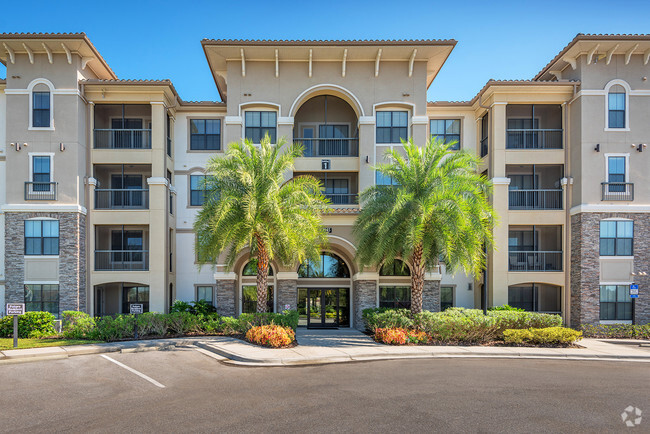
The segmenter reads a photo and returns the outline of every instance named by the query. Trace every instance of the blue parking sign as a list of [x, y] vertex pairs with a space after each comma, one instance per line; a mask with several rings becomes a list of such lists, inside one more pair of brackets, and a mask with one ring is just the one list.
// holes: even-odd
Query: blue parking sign
[[629, 294], [630, 292], [630, 298], [638, 298], [639, 294], [639, 289], [638, 284], [631, 284]]

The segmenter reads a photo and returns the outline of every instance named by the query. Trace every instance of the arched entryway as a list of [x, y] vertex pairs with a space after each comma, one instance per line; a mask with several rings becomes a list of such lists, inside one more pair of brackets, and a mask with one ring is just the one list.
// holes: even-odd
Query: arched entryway
[[351, 323], [351, 270], [346, 261], [339, 254], [332, 252], [321, 252], [320, 261], [307, 260], [300, 265], [297, 272], [298, 276], [297, 288], [298, 296], [297, 308], [300, 316], [299, 325], [311, 328], [328, 328], [349, 327]]

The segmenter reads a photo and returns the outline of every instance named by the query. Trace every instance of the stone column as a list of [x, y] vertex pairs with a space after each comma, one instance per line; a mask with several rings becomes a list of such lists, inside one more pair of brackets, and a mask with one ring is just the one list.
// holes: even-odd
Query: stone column
[[287, 305], [289, 310], [297, 310], [297, 301], [298, 295], [297, 284], [298, 274], [295, 272], [278, 272], [276, 276], [277, 288], [276, 286], [277, 296], [277, 301], [276, 305], [278, 313], [284, 310]]
[[599, 324], [600, 312], [600, 286], [599, 231], [599, 215], [592, 213], [581, 213], [571, 216], [571, 313], [570, 318], [572, 327], [577, 327], [581, 324]]
[[365, 330], [365, 326], [363, 322], [362, 315], [364, 309], [377, 307], [378, 273], [374, 272], [359, 272], [353, 276], [353, 284], [352, 305], [354, 310], [352, 314], [353, 320], [352, 326], [359, 330]]
[[59, 313], [67, 310], [86, 311], [86, 264], [85, 245], [86, 237], [85, 216], [80, 213], [60, 213], [59, 218], [59, 251]]
[[425, 279], [423, 291], [423, 310], [434, 312], [440, 312], [440, 285], [442, 274], [438, 271], [434, 271], [425, 273]]
[[236, 316], [236, 309], [235, 305], [236, 301], [236, 286], [237, 288], [236, 274], [232, 272], [217, 272], [213, 275], [216, 281], [216, 305], [217, 311], [220, 315], [229, 316]]

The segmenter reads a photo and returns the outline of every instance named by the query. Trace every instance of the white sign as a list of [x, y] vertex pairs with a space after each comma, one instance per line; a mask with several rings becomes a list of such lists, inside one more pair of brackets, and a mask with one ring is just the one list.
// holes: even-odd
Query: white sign
[[130, 314], [142, 314], [143, 312], [143, 304], [132, 304], [134, 303], [130, 304]]
[[25, 304], [23, 303], [7, 303], [6, 306], [6, 315], [23, 315], [25, 312]]

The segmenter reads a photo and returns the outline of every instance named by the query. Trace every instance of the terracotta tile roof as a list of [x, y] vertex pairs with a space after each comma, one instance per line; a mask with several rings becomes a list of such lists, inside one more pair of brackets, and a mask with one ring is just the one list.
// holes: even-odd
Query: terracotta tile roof
[[329, 214], [358, 214], [360, 210], [360, 208], [356, 207], [336, 208], [332, 207], [328, 213]]
[[221, 106], [225, 107], [226, 105], [225, 103], [218, 101], [190, 101], [180, 100], [180, 104], [186, 106]]
[[453, 39], [414, 39], [410, 40], [402, 39], [390, 39], [386, 40], [370, 39], [336, 40], [310, 40], [306, 39], [298, 40], [280, 39], [282, 40], [258, 39], [210, 39], [206, 38], [201, 41], [203, 45], [292, 45], [357, 45], [361, 46], [368, 45], [454, 45], [458, 42]]
[[551, 66], [556, 62], [574, 45], [578, 42], [584, 40], [650, 40], [650, 34], [585, 34], [579, 33], [543, 68], [536, 74], [533, 80], [537, 80], [550, 69]]
[[181, 99], [178, 94], [170, 79], [109, 79], [87, 79], [83, 80], [80, 80], [80, 83], [85, 84], [96, 84], [119, 85], [146, 85], [165, 86], [169, 86], [177, 99]]

